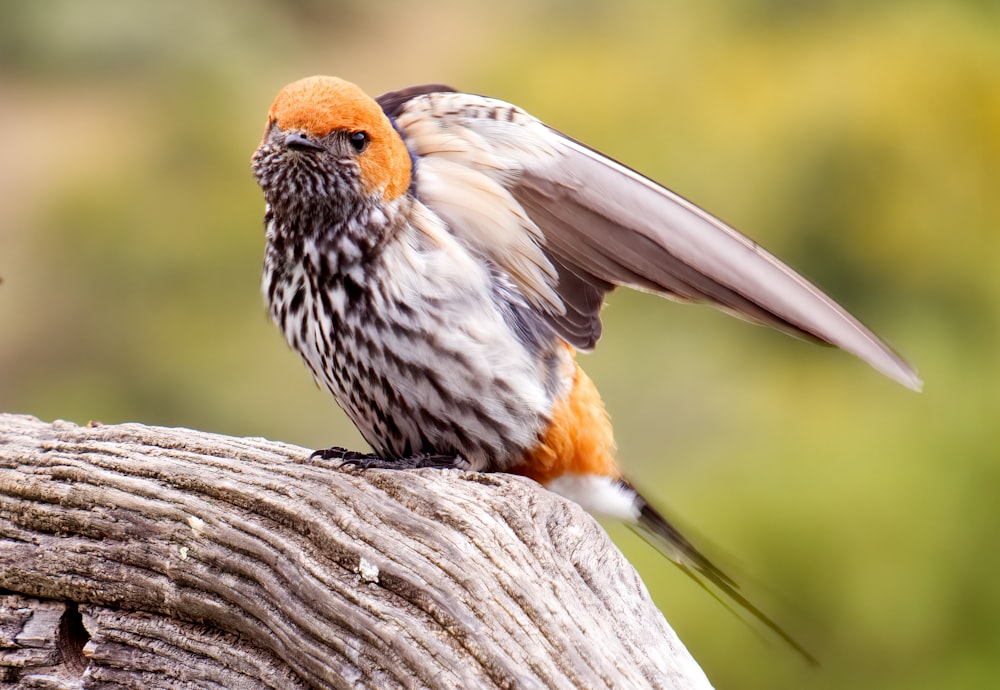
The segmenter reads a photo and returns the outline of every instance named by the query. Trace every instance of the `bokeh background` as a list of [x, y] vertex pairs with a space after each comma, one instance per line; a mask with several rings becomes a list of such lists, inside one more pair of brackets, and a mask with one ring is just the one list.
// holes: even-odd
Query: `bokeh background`
[[650, 0], [507, 0], [499, 4], [432, 0], [277, 1], [4, 0], [0, 16], [0, 410], [77, 421], [134, 421], [280, 439], [312, 447], [364, 444], [268, 323], [258, 291], [263, 202], [247, 167], [272, 97], [284, 83], [308, 74], [332, 72], [374, 93], [432, 80], [514, 101], [548, 122], [667, 184], [743, 230], [818, 282], [914, 361], [927, 382], [922, 395], [904, 390], [843, 353], [802, 343], [714, 312], [619, 291], [610, 297], [603, 344], [583, 362], [606, 396], [626, 471], [748, 586], [749, 592], [823, 661], [819, 671], [756, 635], [632, 534], [609, 525], [675, 628], [719, 688], [986, 688], [1000, 679], [1000, 386], [1000, 184], [1000, 4], [991, 0], [708, 0], [698, 3]]

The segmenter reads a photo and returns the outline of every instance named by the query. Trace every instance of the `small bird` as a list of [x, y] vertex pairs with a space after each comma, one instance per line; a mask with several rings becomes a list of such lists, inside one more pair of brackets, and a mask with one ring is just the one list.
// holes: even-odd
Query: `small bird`
[[591, 351], [601, 335], [600, 313], [606, 293], [621, 285], [682, 301], [707, 302], [738, 316], [847, 350], [903, 385], [916, 390], [922, 385], [914, 370], [873, 333], [805, 279], [730, 226], [648, 178], [548, 126], [513, 104], [435, 84], [411, 87], [372, 98], [351, 82], [317, 75], [289, 84], [278, 93], [251, 165], [265, 197], [266, 252], [262, 285], [271, 316], [321, 387], [329, 391], [376, 453], [347, 457], [348, 464], [382, 468], [446, 467], [523, 474], [595, 513], [627, 521], [646, 533], [669, 558], [702, 584], [710, 583], [803, 653], [801, 647], [739, 592], [735, 583], [711, 563], [624, 479], [614, 456], [613, 430], [598, 391], [574, 358], [576, 350]]

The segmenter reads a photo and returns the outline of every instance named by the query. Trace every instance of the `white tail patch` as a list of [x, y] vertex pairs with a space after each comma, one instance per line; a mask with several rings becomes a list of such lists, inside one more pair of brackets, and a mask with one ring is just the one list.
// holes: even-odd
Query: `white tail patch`
[[575, 502], [592, 514], [615, 518], [633, 523], [639, 519], [642, 501], [634, 490], [615, 479], [604, 475], [567, 473], [549, 482], [546, 488]]

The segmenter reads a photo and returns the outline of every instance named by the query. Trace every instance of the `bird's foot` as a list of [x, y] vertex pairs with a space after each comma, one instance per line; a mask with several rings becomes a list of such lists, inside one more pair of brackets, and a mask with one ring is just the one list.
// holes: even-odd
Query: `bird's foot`
[[339, 447], [329, 447], [331, 448], [321, 449], [315, 451], [309, 455], [308, 461], [311, 462], [317, 459], [339, 461], [342, 463], [349, 463], [371, 459], [379, 459], [376, 455], [352, 451]]
[[452, 468], [465, 469], [469, 467], [467, 461], [459, 456], [443, 454], [419, 453], [403, 458], [384, 458], [376, 454], [355, 452], [340, 448], [334, 447], [326, 449], [317, 450], [310, 455], [309, 460], [319, 459], [339, 461], [341, 467], [352, 467], [363, 470], [368, 469], [380, 469], [403, 470], [425, 468]]

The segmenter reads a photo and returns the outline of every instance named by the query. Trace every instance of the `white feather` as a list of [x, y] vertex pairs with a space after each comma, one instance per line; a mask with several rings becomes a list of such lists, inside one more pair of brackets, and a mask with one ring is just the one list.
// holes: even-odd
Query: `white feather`
[[633, 523], [637, 521], [640, 513], [641, 503], [637, 493], [627, 486], [607, 476], [591, 474], [567, 473], [548, 483], [546, 488], [575, 502], [592, 514], [614, 518]]

